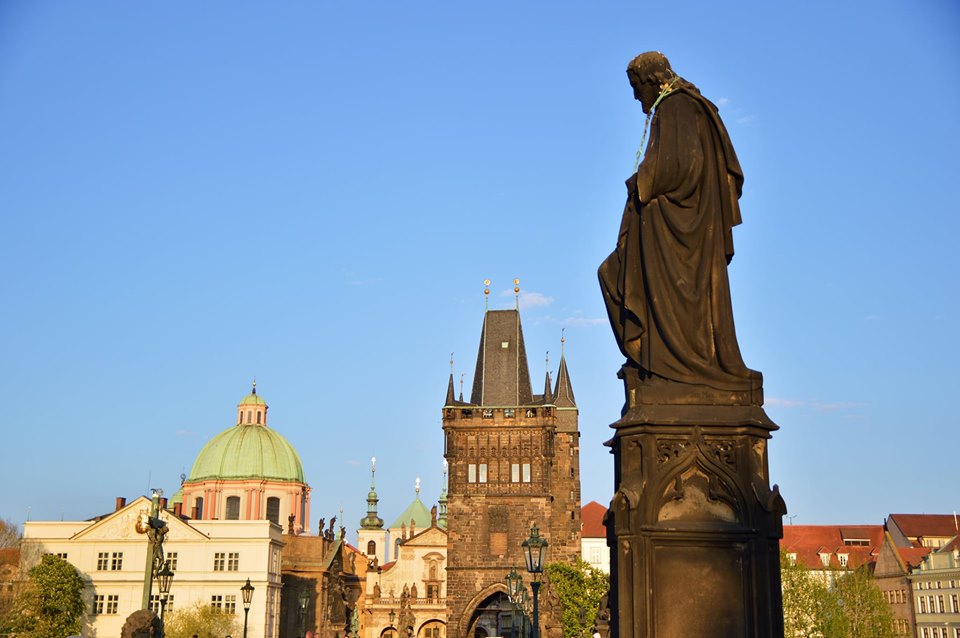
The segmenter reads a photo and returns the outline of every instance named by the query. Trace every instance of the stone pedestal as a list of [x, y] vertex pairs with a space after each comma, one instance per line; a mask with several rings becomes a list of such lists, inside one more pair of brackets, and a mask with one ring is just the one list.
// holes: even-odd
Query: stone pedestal
[[625, 379], [627, 402], [622, 418], [612, 425], [616, 433], [609, 443], [615, 458], [615, 491], [606, 522], [611, 558], [611, 637], [616, 638], [782, 638], [783, 628], [778, 546], [786, 507], [776, 486], [769, 487], [767, 443], [776, 427], [762, 409], [762, 389], [737, 394], [646, 379], [625, 373]]

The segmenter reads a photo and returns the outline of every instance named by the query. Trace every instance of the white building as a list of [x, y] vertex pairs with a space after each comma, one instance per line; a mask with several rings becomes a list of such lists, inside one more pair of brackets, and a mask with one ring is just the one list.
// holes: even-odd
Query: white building
[[[223, 520], [183, 521], [167, 510], [159, 514], [169, 528], [163, 548], [175, 574], [166, 613], [202, 602], [236, 614], [239, 626], [243, 623], [243, 608], [240, 588], [248, 579], [255, 588], [249, 615], [248, 638], [277, 638], [279, 623], [282, 534], [280, 526], [267, 520]], [[119, 636], [126, 618], [141, 607], [148, 546], [147, 538], [134, 530], [139, 513], [150, 511], [151, 501], [140, 496], [129, 505], [118, 499], [116, 511], [98, 520], [62, 522], [25, 522], [21, 553], [21, 568], [25, 574], [45, 553], [56, 554], [73, 565], [88, 584], [84, 594], [86, 607], [84, 635], [103, 638]], [[158, 593], [154, 584], [153, 608], [159, 612]]]
[[582, 526], [581, 539], [581, 553], [582, 559], [593, 567], [609, 574], [610, 570], [610, 553], [607, 544], [605, 525], [603, 521], [607, 508], [592, 500], [581, 508], [581, 522]]

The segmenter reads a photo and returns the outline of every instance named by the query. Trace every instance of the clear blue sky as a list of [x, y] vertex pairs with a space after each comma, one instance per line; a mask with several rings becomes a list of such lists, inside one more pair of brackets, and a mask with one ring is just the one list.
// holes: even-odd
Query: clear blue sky
[[255, 376], [273, 425], [299, 449], [313, 493], [313, 521], [343, 508], [351, 531], [364, 513], [370, 456], [377, 455], [381, 516], [392, 521], [413, 497], [414, 479], [422, 476], [424, 501], [440, 492], [442, 452], [440, 417], [451, 351], [470, 388], [484, 305], [481, 281], [492, 279], [491, 307], [511, 306], [513, 277], [521, 278], [524, 326], [535, 388], [542, 383], [546, 350], [555, 370], [562, 327], [580, 414], [583, 501], [609, 502], [613, 464], [603, 445], [622, 404], [618, 352], [606, 322], [594, 271], [614, 246], [628, 178], [645, 119], [623, 72], [633, 55], [658, 48], [721, 109], [747, 178], [730, 273], [738, 334], [746, 363], [764, 373], [768, 413], [781, 427], [771, 443], [771, 473], [797, 523], [880, 523], [888, 512], [950, 512], [960, 508], [956, 491], [960, 435], [955, 396], [960, 360], [957, 240], [960, 229], [960, 8], [946, 0], [847, 2], [205, 2], [201, 3], [55, 2], [6, 0], [0, 4], [0, 216], [2, 220], [0, 342], [3, 442], [0, 452], [0, 515], [15, 520], [85, 518], [111, 509], [114, 495], [131, 497], [158, 486], [171, 495], [205, 441], [233, 423], [235, 406]]

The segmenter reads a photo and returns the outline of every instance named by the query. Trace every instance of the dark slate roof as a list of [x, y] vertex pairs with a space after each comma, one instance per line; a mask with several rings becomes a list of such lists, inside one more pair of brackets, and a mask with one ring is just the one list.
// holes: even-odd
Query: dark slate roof
[[445, 402], [444, 405], [447, 406], [451, 406], [456, 404], [456, 401], [454, 389], [454, 382], [453, 375], [451, 372], [449, 379]]
[[574, 396], [565, 358], [562, 354], [557, 376], [556, 387], [554, 391], [554, 402], [559, 407], [576, 407], [575, 397]]
[[544, 394], [539, 398], [543, 404], [548, 405], [553, 404], [553, 394], [550, 385], [551, 378], [550, 380], [549, 370], [545, 374]]
[[528, 365], [519, 313], [516, 309], [506, 310], [491, 310], [486, 312], [481, 337], [471, 400], [472, 404], [483, 406], [514, 406], [533, 405], [533, 400]]

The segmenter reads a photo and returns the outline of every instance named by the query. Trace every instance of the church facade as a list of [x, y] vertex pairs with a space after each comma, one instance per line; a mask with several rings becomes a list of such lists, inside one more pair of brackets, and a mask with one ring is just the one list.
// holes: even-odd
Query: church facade
[[509, 635], [513, 631], [504, 578], [515, 567], [528, 580], [521, 545], [535, 525], [549, 542], [548, 561], [573, 562], [581, 552], [580, 485], [578, 412], [565, 359], [562, 355], [554, 384], [547, 373], [542, 394], [533, 394], [519, 310], [486, 310], [481, 334], [472, 393], [469, 401], [456, 397], [451, 373], [442, 413], [445, 457], [449, 465], [446, 586], [449, 638], [474, 638]]

